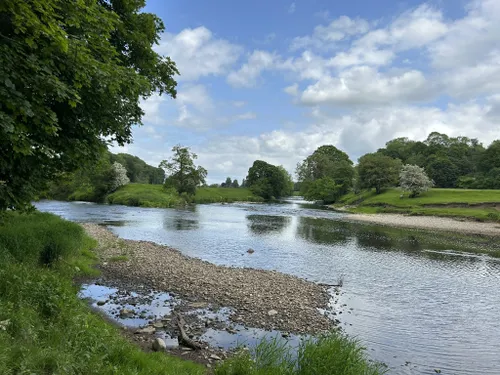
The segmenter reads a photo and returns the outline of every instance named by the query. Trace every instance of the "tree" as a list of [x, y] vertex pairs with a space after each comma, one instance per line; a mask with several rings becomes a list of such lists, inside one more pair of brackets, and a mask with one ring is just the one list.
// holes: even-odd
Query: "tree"
[[335, 185], [339, 186], [336, 190], [338, 197], [348, 192], [351, 187], [353, 182], [354, 172], [353, 164], [346, 153], [331, 145], [326, 145], [318, 148], [313, 154], [309, 156], [301, 163], [297, 165], [296, 173], [298, 181], [300, 184], [302, 194], [306, 195], [311, 184], [318, 179], [326, 178], [330, 178], [335, 181]]
[[207, 173], [206, 169], [200, 166], [196, 167], [194, 161], [198, 156], [194, 153], [190, 152], [189, 148], [177, 145], [172, 148], [173, 156], [167, 160], [163, 160], [158, 167], [165, 169], [166, 175], [165, 186], [175, 188], [180, 193], [186, 193], [191, 195], [195, 193], [197, 187], [204, 183]]
[[341, 185], [336, 184], [334, 179], [326, 177], [315, 180], [311, 182], [308, 189], [304, 195], [304, 199], [311, 201], [322, 201], [326, 204], [333, 203], [338, 199], [340, 195]]
[[382, 189], [383, 188], [397, 185], [399, 172], [401, 167], [401, 161], [379, 153], [374, 153], [370, 154], [366, 154], [359, 159], [358, 168], [358, 174], [359, 184], [361, 188], [376, 188], [376, 194], [380, 194]]
[[239, 188], [239, 184], [237, 179], [233, 179], [235, 180], [233, 181], [231, 186], [234, 188]]
[[127, 175], [127, 171], [123, 165], [117, 162], [114, 162], [112, 166], [113, 172], [113, 177], [110, 188], [110, 192], [114, 191], [121, 186], [128, 184], [130, 180]]
[[122, 145], [131, 141], [131, 126], [141, 123], [142, 111], [138, 101], [155, 93], [176, 97], [176, 83], [173, 77], [178, 72], [173, 62], [155, 52], [152, 47], [158, 43], [165, 26], [155, 14], [141, 12], [145, 4], [145, 0], [99, 0], [77, 1], [45, 0], [1, 0], [0, 6], [0, 210], [26, 208], [33, 197], [47, 182], [62, 171], [72, 171], [86, 162], [97, 160], [105, 144], [104, 140]]
[[400, 185], [403, 190], [410, 192], [410, 198], [414, 197], [421, 193], [426, 191], [433, 186], [433, 183], [426, 174], [423, 168], [415, 165], [407, 165], [402, 166], [399, 178], [400, 180]]
[[436, 187], [443, 188], [451, 188], [456, 187], [460, 173], [459, 168], [446, 156], [432, 155], [434, 156], [430, 157], [426, 169], [430, 178], [434, 181]]
[[247, 183], [245, 178], [243, 178], [240, 186], [241, 188], [245, 188], [247, 187]]
[[253, 193], [266, 199], [278, 198], [287, 194], [288, 189], [287, 182], [282, 170], [278, 167], [257, 159], [250, 168], [246, 179], [246, 183]]
[[225, 183], [224, 182], [224, 187], [227, 187], [228, 188], [232, 186], [232, 181], [231, 177], [227, 177]]
[[294, 184], [291, 174], [282, 166], [280, 165], [281, 166], [277, 166], [278, 170], [282, 173], [284, 181], [284, 187], [281, 196], [290, 196], [293, 194]]
[[148, 164], [139, 157], [124, 153], [117, 154], [110, 154], [111, 162], [117, 162], [123, 165], [126, 169], [127, 175], [132, 183], [157, 184], [163, 184], [165, 176], [163, 169], [154, 167]]

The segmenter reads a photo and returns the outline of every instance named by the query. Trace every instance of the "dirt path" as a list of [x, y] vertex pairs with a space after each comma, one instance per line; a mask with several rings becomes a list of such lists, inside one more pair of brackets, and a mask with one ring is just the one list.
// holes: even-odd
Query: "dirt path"
[[477, 234], [493, 236], [500, 236], [500, 223], [483, 222], [461, 221], [450, 218], [423, 216], [410, 216], [394, 214], [347, 214], [346, 219], [354, 221], [370, 222], [371, 223], [397, 227], [403, 227], [449, 231], [470, 234]]
[[[328, 330], [332, 327], [332, 321], [319, 312], [318, 308], [326, 309], [330, 298], [326, 288], [317, 284], [292, 276], [273, 271], [218, 266], [198, 259], [185, 256], [175, 249], [149, 242], [118, 239], [114, 234], [104, 227], [93, 224], [82, 224], [87, 232], [98, 241], [99, 245], [97, 252], [101, 259], [104, 272], [111, 276], [128, 282], [147, 285], [161, 291], [175, 292], [191, 300], [213, 303], [235, 309], [232, 320], [247, 326], [269, 330], [275, 329], [295, 333], [316, 333]], [[127, 260], [114, 262], [111, 257], [126, 256]]]

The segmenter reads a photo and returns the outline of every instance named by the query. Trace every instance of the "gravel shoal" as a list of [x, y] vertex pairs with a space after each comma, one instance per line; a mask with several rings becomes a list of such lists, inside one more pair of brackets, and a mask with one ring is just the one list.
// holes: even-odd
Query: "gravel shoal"
[[477, 222], [469, 221], [461, 221], [450, 218], [435, 217], [427, 216], [409, 216], [394, 214], [347, 214], [346, 219], [354, 221], [361, 221], [390, 226], [401, 227], [417, 228], [435, 230], [439, 230], [472, 234], [477, 234], [493, 236], [500, 236], [500, 224], [496, 223]]
[[[105, 275], [128, 282], [151, 286], [157, 290], [176, 292], [186, 299], [212, 303], [233, 308], [235, 312], [231, 319], [247, 326], [269, 330], [275, 329], [295, 333], [318, 333], [331, 329], [334, 323], [317, 309], [327, 309], [330, 298], [326, 287], [289, 275], [274, 271], [218, 266], [202, 260], [185, 256], [177, 250], [150, 242], [120, 239], [105, 227], [94, 224], [82, 224], [88, 233], [98, 241], [97, 253], [101, 260], [101, 267]], [[128, 260], [114, 262], [111, 258], [125, 255]]]

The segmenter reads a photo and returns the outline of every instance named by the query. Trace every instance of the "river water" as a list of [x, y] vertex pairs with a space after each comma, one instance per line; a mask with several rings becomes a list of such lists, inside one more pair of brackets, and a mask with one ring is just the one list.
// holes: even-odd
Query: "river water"
[[[51, 212], [73, 221], [105, 224], [121, 238], [152, 241], [177, 248], [185, 254], [222, 265], [278, 270], [317, 282], [334, 284], [343, 275], [344, 281], [340, 303], [348, 305], [338, 317], [344, 330], [362, 342], [371, 358], [388, 364], [391, 374], [491, 374], [500, 375], [500, 259], [456, 250], [468, 250], [463, 238], [443, 239], [439, 234], [353, 223], [344, 220], [343, 214], [315, 208], [298, 200], [291, 200], [281, 204], [223, 204], [199, 205], [183, 209], [155, 209], [73, 202], [42, 201], [36, 204], [39, 210]], [[250, 248], [256, 251], [250, 256], [245, 252]]]

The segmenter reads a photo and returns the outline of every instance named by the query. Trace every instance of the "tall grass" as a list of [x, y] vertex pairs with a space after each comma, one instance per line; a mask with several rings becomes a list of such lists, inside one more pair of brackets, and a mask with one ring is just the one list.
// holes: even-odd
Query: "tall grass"
[[118, 330], [90, 311], [86, 304], [77, 298], [77, 289], [71, 281], [75, 275], [84, 273], [94, 260], [90, 249], [94, 244], [79, 225], [65, 221], [53, 215], [38, 213], [27, 215], [7, 213], [0, 224], [0, 375], [27, 374], [110, 374], [142, 375], [151, 374], [201, 374], [205, 372], [201, 366], [159, 353], [148, 354], [141, 351], [122, 337]]
[[264, 339], [252, 352], [242, 352], [218, 366], [215, 371], [215, 375], [378, 375], [386, 373], [383, 365], [371, 362], [367, 358], [363, 349], [358, 342], [340, 333], [331, 333], [318, 338], [302, 341], [296, 352], [283, 341], [276, 339], [268, 340]]

